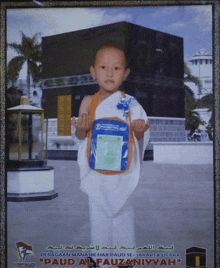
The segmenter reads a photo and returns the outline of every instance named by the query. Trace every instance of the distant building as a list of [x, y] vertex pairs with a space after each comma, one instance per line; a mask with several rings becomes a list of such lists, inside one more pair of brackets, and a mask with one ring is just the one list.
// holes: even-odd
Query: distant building
[[[213, 59], [211, 53], [204, 49], [200, 49], [199, 51], [194, 54], [196, 55], [194, 55], [188, 59], [188, 66], [193, 76], [195, 76], [199, 78], [202, 84], [202, 87], [200, 92], [199, 89], [194, 83], [190, 82], [185, 83], [186, 87], [187, 86], [193, 91], [195, 99], [200, 99], [205, 96], [213, 93]], [[203, 122], [203, 126], [202, 124], [197, 128], [204, 131], [207, 131], [207, 127], [209, 127], [210, 123], [210, 119], [212, 115], [212, 113], [208, 108], [204, 107], [205, 108], [194, 109], [193, 111], [197, 112], [198, 113], [200, 118]]]
[[198, 77], [201, 80], [202, 84], [202, 88], [200, 93], [198, 88], [195, 84], [191, 82], [187, 82], [186, 85], [190, 87], [193, 91], [194, 92], [194, 96], [197, 100], [204, 96], [213, 92], [213, 80], [212, 76], [213, 72], [213, 59], [211, 53], [204, 49], [200, 49], [199, 51], [195, 53], [196, 54], [189, 58], [187, 63], [189, 68], [194, 76]]
[[[37, 83], [33, 83], [32, 79], [31, 78], [30, 93], [29, 99], [31, 104], [40, 108], [41, 108], [42, 91], [41, 86], [41, 82]], [[22, 94], [28, 96], [28, 94], [27, 83], [25, 79], [18, 79], [15, 85], [14, 86], [23, 92], [22, 93]], [[12, 85], [9, 82], [8, 87]]]

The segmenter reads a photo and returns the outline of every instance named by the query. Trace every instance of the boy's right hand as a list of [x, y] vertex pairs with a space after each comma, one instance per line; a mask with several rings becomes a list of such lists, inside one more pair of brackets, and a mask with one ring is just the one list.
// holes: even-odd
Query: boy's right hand
[[82, 131], [88, 132], [91, 128], [94, 121], [94, 119], [88, 114], [90, 113], [84, 113], [80, 115], [77, 121], [76, 120], [74, 116], [71, 120], [72, 125], [78, 129]]

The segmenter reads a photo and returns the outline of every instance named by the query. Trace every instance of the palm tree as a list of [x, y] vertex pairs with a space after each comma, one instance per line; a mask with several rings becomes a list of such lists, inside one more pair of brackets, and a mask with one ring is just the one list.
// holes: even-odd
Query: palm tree
[[184, 63], [184, 83], [189, 82], [193, 82], [197, 87], [198, 85], [198, 93], [200, 96], [202, 89], [202, 84], [199, 78], [193, 75], [192, 74], [189, 68], [185, 62]]
[[[199, 119], [199, 115], [192, 109], [199, 108], [208, 108], [208, 111], [211, 112], [211, 117], [208, 124], [207, 129], [208, 134], [210, 140], [213, 140], [212, 131], [214, 124], [213, 102], [213, 94], [208, 94], [200, 99], [196, 100], [198, 101], [191, 99], [194, 97], [189, 97], [189, 94], [187, 97], [187, 92], [186, 94], [185, 103], [186, 103], [185, 107], [186, 115], [186, 121], [188, 124], [188, 128], [192, 130], [194, 133], [193, 129], [197, 129], [199, 125], [204, 123]], [[196, 85], [198, 86], [198, 93], [200, 96], [202, 89], [202, 84], [199, 78], [192, 75], [186, 63], [184, 63], [184, 72], [185, 76], [184, 78], [184, 82], [192, 82]], [[185, 85], [184, 84], [185, 92], [186, 92], [187, 88], [190, 89]]]
[[214, 119], [213, 102], [213, 94], [207, 94], [207, 95], [202, 97], [202, 98], [197, 101], [197, 107], [200, 108], [208, 108], [208, 112], [211, 112], [211, 117], [208, 123], [207, 130], [209, 137], [210, 140], [213, 140], [212, 134], [212, 130], [214, 126]]
[[197, 108], [197, 103], [194, 97], [194, 94], [190, 88], [185, 85], [184, 84], [185, 92], [185, 111], [186, 125], [186, 129], [190, 130], [190, 134], [194, 133], [195, 129], [197, 129], [202, 122], [199, 115], [196, 111], [193, 110]]
[[38, 82], [42, 66], [41, 64], [42, 60], [42, 49], [41, 44], [37, 40], [39, 33], [35, 34], [32, 38], [28, 37], [22, 32], [21, 33], [22, 35], [21, 44], [15, 43], [17, 42], [6, 44], [9, 46], [8, 47], [12, 48], [16, 51], [18, 55], [11, 59], [9, 63], [8, 62], [7, 76], [7, 80], [12, 81], [12, 85], [17, 79], [20, 71], [22, 67], [25, 62], [27, 63], [27, 79], [28, 97], [30, 97], [30, 80], [31, 76], [34, 82]]
[[[189, 129], [191, 134], [195, 131], [202, 122], [197, 112], [193, 111], [196, 107], [197, 109], [197, 103], [195, 97], [194, 99], [194, 94], [193, 92], [188, 86], [184, 85], [185, 93], [185, 111], [186, 125], [186, 129]], [[198, 86], [199, 92], [201, 92], [202, 86], [201, 82], [199, 78], [192, 75], [191, 72], [186, 63], [184, 63], [184, 83], [187, 82], [193, 82], [194, 84]]]

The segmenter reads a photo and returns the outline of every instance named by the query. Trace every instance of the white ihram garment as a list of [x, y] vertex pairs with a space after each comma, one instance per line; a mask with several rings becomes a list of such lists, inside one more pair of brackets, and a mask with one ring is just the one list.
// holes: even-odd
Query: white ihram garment
[[[129, 197], [136, 187], [140, 176], [140, 156], [143, 158], [144, 151], [149, 140], [149, 131], [146, 131], [143, 141], [138, 142], [136, 138], [135, 139], [134, 149], [132, 161], [129, 170], [124, 173], [116, 175], [104, 175], [90, 168], [88, 163], [86, 154], [87, 144], [87, 138], [81, 142], [78, 152], [78, 163], [80, 168], [81, 188], [82, 191], [88, 194], [90, 206], [90, 215], [92, 244], [96, 245], [107, 246], [123, 245], [124, 246], [134, 246], [133, 212], [131, 206], [127, 204], [125, 204]], [[118, 117], [125, 120], [124, 111], [120, 110], [116, 107], [122, 98], [121, 93], [117, 91], [99, 104], [96, 109], [95, 115], [95, 119], [107, 117]], [[131, 120], [140, 119], [147, 120], [147, 116], [141, 105], [136, 101], [130, 104]], [[132, 96], [126, 95], [128, 97]]]

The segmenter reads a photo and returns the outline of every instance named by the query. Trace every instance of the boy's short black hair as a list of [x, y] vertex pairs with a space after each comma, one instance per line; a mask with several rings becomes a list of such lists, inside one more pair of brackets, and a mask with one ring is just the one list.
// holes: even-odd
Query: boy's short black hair
[[129, 68], [129, 62], [128, 57], [126, 51], [126, 50], [123, 46], [113, 43], [106, 43], [108, 44], [104, 44], [97, 49], [94, 54], [93, 61], [93, 65], [94, 67], [96, 57], [99, 51], [105, 48], [115, 48], [120, 50], [124, 53], [125, 57], [126, 68]]

